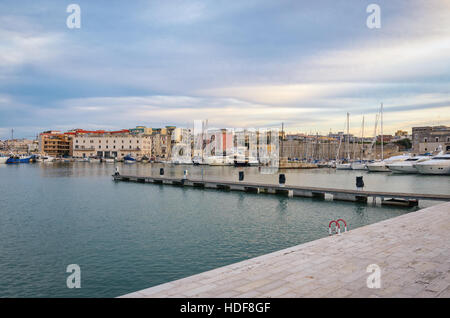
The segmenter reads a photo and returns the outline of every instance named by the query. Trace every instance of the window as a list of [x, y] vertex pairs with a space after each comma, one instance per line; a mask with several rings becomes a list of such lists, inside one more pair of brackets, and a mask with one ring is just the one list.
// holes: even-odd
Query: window
[[106, 145], [106, 149], [108, 149], [108, 145]]
[[85, 143], [85, 140], [83, 140], [83, 143]]
[[435, 142], [439, 142], [439, 137], [435, 137]]
[[424, 139], [425, 144], [428, 140], [427, 138], [424, 138]]
[[98, 148], [100, 149], [101, 147], [99, 144]]
[[76, 143], [78, 143], [78, 139], [76, 139]]

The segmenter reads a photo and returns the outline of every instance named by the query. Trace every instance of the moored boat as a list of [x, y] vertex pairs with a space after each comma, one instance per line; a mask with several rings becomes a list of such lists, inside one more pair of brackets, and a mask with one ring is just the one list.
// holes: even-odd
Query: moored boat
[[136, 159], [129, 154], [130, 155], [125, 156], [124, 159], [124, 163], [129, 164], [131, 164], [136, 163]]
[[394, 156], [384, 160], [372, 162], [373, 163], [368, 163], [367, 166], [368, 171], [373, 172], [388, 172], [392, 171], [388, 168], [388, 165], [397, 162], [399, 162], [407, 160], [411, 156], [407, 155], [401, 155], [397, 156]]
[[426, 161], [431, 159], [432, 157], [428, 155], [418, 155], [420, 156], [415, 156], [411, 158], [409, 158], [403, 161], [387, 164], [388, 169], [395, 173], [418, 173], [418, 172], [415, 166], [418, 163]]
[[32, 156], [20, 155], [22, 156], [14, 155], [7, 159], [6, 164], [26, 163], [30, 163], [32, 158]]
[[450, 153], [441, 155], [437, 155], [433, 157], [429, 160], [415, 164], [414, 166], [420, 174], [424, 174], [445, 175], [450, 175]]
[[351, 163], [351, 169], [354, 170], [367, 170], [367, 167], [365, 162], [361, 161], [356, 161]]

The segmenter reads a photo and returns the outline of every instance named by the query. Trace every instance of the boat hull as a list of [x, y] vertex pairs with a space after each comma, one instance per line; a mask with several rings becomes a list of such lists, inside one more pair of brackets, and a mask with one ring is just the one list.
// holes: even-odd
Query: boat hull
[[351, 164], [350, 163], [346, 163], [344, 164], [336, 164], [336, 169], [339, 170], [352, 170]]
[[442, 165], [435, 164], [431, 165], [419, 165], [419, 164], [415, 166], [415, 167], [420, 174], [424, 174], [441, 175], [450, 175], [450, 166], [442, 164]]
[[371, 172], [389, 172], [391, 171], [386, 165], [382, 164], [368, 164], [367, 166], [367, 170]]
[[352, 171], [353, 170], [367, 170], [366, 164], [362, 163], [355, 163], [351, 164]]
[[408, 174], [413, 174], [418, 173], [417, 169], [414, 166], [410, 165], [387, 165], [387, 166], [393, 173]]

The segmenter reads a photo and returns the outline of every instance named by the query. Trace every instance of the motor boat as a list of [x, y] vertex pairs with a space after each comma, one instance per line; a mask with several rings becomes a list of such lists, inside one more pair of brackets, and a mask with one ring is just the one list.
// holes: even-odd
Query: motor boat
[[0, 164], [6, 164], [7, 161], [9, 157], [5, 156], [0, 156]]
[[398, 162], [404, 161], [410, 158], [410, 156], [408, 155], [401, 155], [397, 156], [394, 156], [380, 161], [376, 161], [371, 163], [366, 164], [368, 171], [373, 172], [388, 172], [392, 171], [386, 166], [393, 163]]
[[103, 158], [102, 161], [104, 161], [106, 163], [114, 163], [115, 161], [115, 159], [113, 158]]
[[101, 161], [101, 159], [97, 157], [89, 157], [89, 159], [88, 159], [90, 163], [100, 163]]
[[43, 163], [44, 162], [49, 163], [54, 161], [55, 159], [54, 157], [48, 156], [42, 156], [41, 158]]
[[336, 170], [352, 170], [351, 163], [343, 161], [344, 162], [340, 162], [336, 163]]
[[32, 158], [32, 156], [20, 155], [22, 156], [14, 155], [12, 156], [11, 156], [7, 159], [6, 164], [24, 163], [30, 163]]
[[131, 164], [136, 163], [136, 159], [130, 155], [128, 155], [124, 157], [124, 163], [129, 164]]
[[430, 160], [433, 157], [429, 155], [420, 155], [409, 158], [403, 161], [391, 163], [392, 164], [387, 164], [388, 169], [395, 173], [418, 173], [417, 169], [415, 167], [416, 164], [422, 162]]
[[424, 174], [445, 175], [450, 175], [450, 153], [445, 154], [439, 154], [433, 157], [429, 160], [415, 164], [414, 166], [420, 174]]
[[367, 170], [367, 167], [365, 162], [361, 161], [356, 161], [351, 163], [351, 169], [354, 170]]

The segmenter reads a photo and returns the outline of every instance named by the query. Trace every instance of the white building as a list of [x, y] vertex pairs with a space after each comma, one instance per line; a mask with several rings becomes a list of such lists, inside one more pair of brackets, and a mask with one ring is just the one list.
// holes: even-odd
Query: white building
[[95, 156], [107, 158], [115, 158], [120, 159], [129, 154], [136, 158], [139, 158], [144, 156], [151, 157], [152, 147], [152, 141], [150, 136], [139, 134], [130, 134], [126, 131], [111, 132], [97, 131], [90, 132], [79, 130], [77, 130], [73, 139], [73, 157], [88, 157]]

